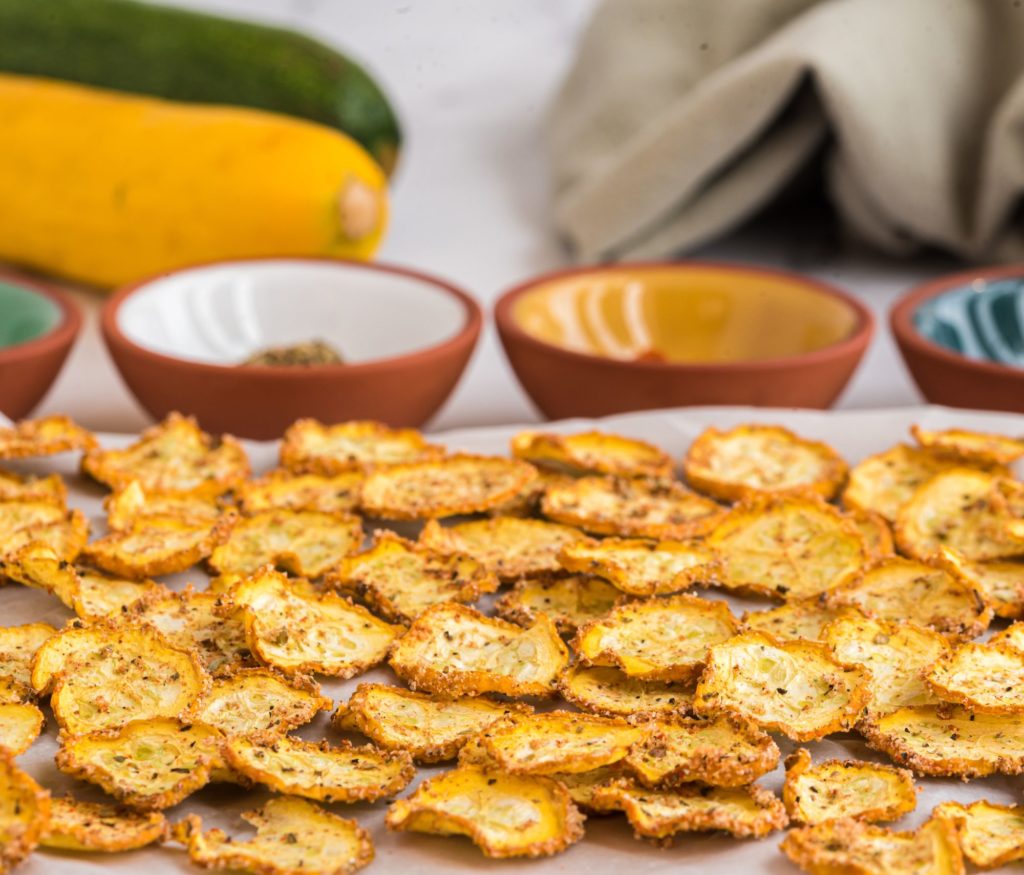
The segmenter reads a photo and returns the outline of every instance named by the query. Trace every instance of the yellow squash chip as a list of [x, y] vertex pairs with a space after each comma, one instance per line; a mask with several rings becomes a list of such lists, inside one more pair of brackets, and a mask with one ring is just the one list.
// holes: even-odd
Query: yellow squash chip
[[620, 590], [630, 595], [641, 597], [670, 594], [687, 589], [695, 582], [708, 582], [714, 578], [719, 568], [714, 552], [699, 542], [659, 541], [632, 539], [607, 538], [599, 542], [583, 541], [568, 546], [560, 552], [559, 559], [564, 568], [570, 571], [597, 575], [607, 579]]
[[9, 682], [11, 694], [10, 698], [18, 700], [30, 697], [33, 691], [32, 678], [32, 666], [35, 655], [42, 645], [58, 631], [47, 623], [32, 623], [21, 625], [0, 627], [0, 678]]
[[408, 798], [395, 801], [386, 813], [386, 826], [393, 830], [468, 836], [488, 857], [497, 858], [546, 856], [561, 852], [583, 837], [583, 819], [563, 785], [553, 779], [541, 776], [523, 776], [489, 771], [473, 766], [464, 766], [426, 780]]
[[319, 578], [362, 544], [363, 534], [360, 519], [352, 514], [329, 514], [316, 511], [273, 510], [259, 513], [240, 519], [224, 542], [211, 552], [209, 564], [218, 573], [252, 574], [265, 565], [272, 565], [300, 577]]
[[226, 736], [238, 735], [249, 736], [259, 734], [264, 737], [279, 735], [311, 721], [319, 711], [331, 710], [334, 701], [322, 695], [319, 687], [312, 679], [302, 676], [286, 678], [272, 670], [263, 668], [239, 668], [216, 679], [196, 712], [196, 720], [221, 731]]
[[642, 740], [633, 745], [624, 762], [636, 779], [648, 788], [669, 788], [692, 782], [716, 786], [737, 787], [751, 783], [777, 766], [780, 755], [779, 749], [770, 736], [752, 724], [731, 715], [724, 715], [708, 720], [681, 718], [663, 719], [649, 725]]
[[155, 493], [193, 492], [217, 496], [242, 482], [249, 474], [249, 463], [242, 445], [231, 436], [223, 436], [218, 442], [203, 432], [193, 418], [171, 413], [164, 421], [144, 431], [137, 442], [123, 449], [92, 449], [83, 457], [82, 468], [90, 476], [113, 489], [123, 489], [136, 480], [144, 491]]
[[618, 667], [629, 676], [647, 680], [686, 681], [695, 678], [705, 663], [709, 648], [727, 640], [737, 632], [739, 626], [725, 603], [683, 594], [621, 605], [603, 617], [580, 628], [573, 642], [573, 647], [583, 664]]
[[943, 654], [925, 673], [924, 678], [935, 695], [942, 700], [964, 705], [974, 712], [999, 715], [1024, 714], [1024, 687], [1020, 684], [1024, 675], [1024, 653], [1007, 643], [965, 643], [952, 652]]
[[[989, 640], [990, 643], [1002, 643], [1015, 648], [1020, 651], [1024, 651], [1024, 622], [1016, 622], [992, 636]], [[2, 637], [0, 637], [0, 648], [2, 648]], [[0, 629], [0, 634], [2, 634], [3, 629]]]
[[522, 578], [513, 588], [496, 602], [495, 607], [499, 616], [523, 626], [529, 626], [535, 623], [539, 614], [546, 614], [563, 634], [574, 634], [580, 626], [605, 614], [613, 608], [622, 596], [621, 591], [603, 578], [583, 573], [565, 576], [535, 577]]
[[844, 460], [827, 444], [802, 438], [783, 427], [767, 425], [743, 425], [724, 432], [709, 427], [692, 443], [683, 463], [686, 479], [694, 489], [724, 501], [733, 501], [763, 493], [799, 493], [819, 495], [826, 499], [832, 498], [845, 480], [848, 469]]
[[968, 805], [952, 802], [942, 803], [934, 809], [933, 816], [947, 819], [954, 824], [959, 844], [964, 856], [975, 866], [982, 869], [993, 869], [1024, 859], [1024, 806], [993, 804], [983, 799]]
[[777, 642], [763, 633], [747, 632], [710, 649], [707, 666], [698, 684], [693, 706], [699, 714], [707, 715], [732, 711], [749, 719], [764, 729], [783, 733], [795, 741], [808, 741], [851, 728], [856, 722], [867, 702], [870, 676], [863, 668], [840, 665], [824, 645], [806, 641]]
[[407, 750], [418, 763], [433, 763], [453, 759], [468, 740], [507, 715], [528, 712], [526, 706], [514, 703], [504, 703], [481, 697], [464, 697], [451, 700], [438, 698], [391, 685], [365, 683], [359, 685], [346, 704], [341, 705], [331, 720], [340, 731], [359, 731], [385, 750]]
[[743, 630], [766, 633], [780, 641], [802, 640], [823, 641], [825, 628], [834, 621], [842, 617], [851, 616], [862, 616], [857, 609], [848, 606], [831, 604], [824, 598], [819, 596], [786, 603], [769, 610], [760, 610], [748, 612], [743, 615], [741, 623]]
[[80, 618], [88, 620], [96, 620], [123, 612], [144, 599], [156, 599], [169, 592], [166, 588], [149, 579], [137, 580], [110, 575], [88, 567], [80, 566], [75, 569], [79, 585], [79, 595], [72, 607]]
[[916, 790], [912, 774], [906, 770], [869, 762], [831, 760], [813, 765], [810, 752], [802, 747], [787, 757], [783, 799], [788, 813], [793, 822], [811, 825], [842, 818], [856, 818], [870, 822], [893, 821], [916, 808]]
[[332, 747], [326, 742], [319, 743], [307, 742], [290, 736], [252, 739], [237, 735], [228, 738], [223, 747], [224, 756], [229, 766], [245, 777], [278, 792], [328, 802], [374, 801], [394, 795], [408, 784], [414, 773], [411, 756], [406, 751], [382, 751], [372, 746], [354, 746], [347, 741]]
[[92, 802], [66, 797], [52, 797], [50, 822], [40, 840], [41, 846], [57, 850], [93, 852], [120, 852], [138, 849], [154, 843], [162, 843], [169, 834], [168, 824], [163, 814], [157, 811], [137, 812], [116, 804]]
[[539, 516], [541, 512], [541, 503], [548, 489], [556, 485], [562, 485], [573, 482], [574, 478], [570, 475], [559, 473], [550, 469], [537, 468], [537, 476], [532, 480], [514, 497], [486, 511], [487, 515], [497, 517], [513, 517], [526, 518]]
[[37, 846], [50, 818], [50, 794], [14, 763], [14, 754], [0, 749], [0, 872], [8, 872], [28, 857]]
[[601, 477], [583, 477], [571, 483], [549, 487], [543, 499], [541, 508], [545, 516], [555, 521], [598, 534], [659, 539], [684, 539], [706, 534], [722, 516], [723, 508], [713, 501], [688, 490], [679, 483], [627, 478]]
[[50, 692], [56, 675], [65, 668], [65, 663], [73, 658], [78, 659], [109, 646], [114, 626], [109, 623], [86, 624], [79, 620], [74, 620], [58, 632], [53, 632], [41, 640], [31, 661], [30, 684], [36, 693], [45, 694]]
[[66, 488], [62, 478], [57, 473], [42, 477], [27, 477], [0, 468], [0, 502], [45, 502], [64, 508], [66, 501]]
[[110, 530], [117, 531], [130, 529], [136, 520], [147, 517], [170, 517], [198, 524], [215, 522], [224, 510], [216, 496], [201, 493], [175, 492], [147, 493], [136, 479], [105, 498], [104, 505], [107, 512], [107, 523]]
[[797, 866], [813, 875], [964, 875], [962, 857], [953, 826], [943, 818], [933, 818], [914, 831], [898, 832], [851, 818], [843, 818], [789, 831], [779, 848]]
[[646, 717], [691, 711], [693, 689], [682, 684], [663, 681], [644, 681], [627, 675], [615, 668], [576, 664], [564, 672], [559, 680], [559, 692], [569, 702], [584, 710], [608, 716]]
[[211, 765], [219, 760], [219, 746], [224, 738], [217, 730], [197, 723], [190, 726], [173, 719], [159, 718], [135, 721], [118, 728], [64, 737], [55, 758], [58, 768], [69, 775], [95, 784], [133, 810], [148, 811], [170, 808], [209, 782]]
[[568, 662], [568, 653], [553, 623], [544, 615], [540, 615], [536, 623], [525, 629], [500, 619], [490, 618], [469, 607], [454, 603], [447, 603], [430, 609], [421, 615], [395, 645], [389, 662], [394, 671], [413, 688], [449, 697], [498, 693], [511, 696], [547, 696], [554, 692], [555, 679]]
[[33, 420], [23, 420], [11, 427], [0, 429], [0, 459], [9, 459], [52, 455], [73, 450], [88, 450], [96, 446], [96, 440], [93, 434], [75, 423], [67, 416], [52, 416]]
[[864, 542], [868, 560], [874, 561], [895, 554], [895, 545], [893, 531], [888, 521], [879, 514], [869, 511], [853, 509], [845, 512], [844, 516], [852, 522], [859, 532]]
[[504, 581], [516, 580], [523, 576], [560, 571], [559, 553], [565, 547], [581, 540], [584, 536], [579, 529], [545, 521], [505, 517], [470, 521], [446, 527], [432, 520], [423, 527], [419, 540], [426, 546], [444, 553], [457, 553], [471, 556]]
[[1003, 560], [971, 561], [950, 549], [942, 547], [937, 557], [937, 563], [973, 585], [992, 608], [996, 616], [1011, 619], [1024, 618], [1024, 561]]
[[961, 429], [927, 430], [915, 425], [910, 428], [912, 434], [919, 445], [969, 461], [1002, 465], [1010, 465], [1024, 455], [1024, 440], [1003, 435], [984, 433]]
[[450, 601], [468, 603], [476, 601], [483, 594], [498, 590], [499, 580], [477, 560], [465, 555], [441, 553], [387, 531], [377, 531], [373, 544], [368, 550], [343, 559], [326, 578], [327, 585], [360, 598], [384, 618], [397, 622], [410, 622], [430, 607]]
[[0, 558], [7, 557], [33, 542], [43, 543], [53, 549], [63, 560], [72, 561], [79, 555], [88, 540], [89, 524], [82, 512], [76, 509], [68, 511], [51, 503], [37, 501], [33, 502], [0, 502]]
[[298, 510], [312, 510], [327, 513], [341, 513], [354, 511], [357, 507], [364, 474], [357, 470], [347, 471], [332, 475], [306, 474], [294, 474], [285, 469], [277, 469], [256, 480], [243, 482], [236, 490], [243, 513], [252, 514], [275, 509]]
[[327, 426], [311, 419], [300, 419], [289, 427], [283, 437], [280, 452], [281, 465], [294, 472], [313, 473], [328, 476], [356, 469], [411, 462], [442, 456], [445, 449], [427, 443], [419, 432], [413, 429], [392, 429], [380, 423], [368, 421], [352, 421]]
[[667, 453], [644, 441], [595, 431], [564, 435], [526, 431], [518, 434], [511, 440], [511, 449], [514, 456], [537, 466], [571, 474], [603, 474], [632, 477], [672, 478], [674, 466], [672, 459]]
[[595, 798], [598, 790], [609, 785], [625, 776], [624, 768], [620, 762], [612, 765], [584, 772], [574, 773], [560, 773], [550, 776], [564, 786], [574, 804], [584, 811], [598, 813], [604, 813], [598, 809]]
[[866, 560], [866, 549], [859, 531], [834, 508], [817, 499], [796, 497], [760, 497], [739, 503], [707, 538], [707, 544], [719, 556], [721, 567], [717, 582], [727, 589], [788, 600], [812, 597], [831, 590], [852, 578]]
[[19, 755], [27, 750], [40, 734], [44, 721], [43, 713], [32, 703], [0, 703], [0, 747], [15, 755]]
[[217, 828], [203, 833], [200, 817], [191, 814], [175, 828], [175, 834], [187, 847], [190, 861], [201, 868], [255, 873], [259, 875], [350, 875], [369, 864], [374, 859], [374, 848], [370, 836], [356, 821], [340, 817], [307, 800], [291, 797], [270, 798], [260, 809], [241, 814], [242, 818], [256, 828], [256, 835], [247, 839], [232, 838]]

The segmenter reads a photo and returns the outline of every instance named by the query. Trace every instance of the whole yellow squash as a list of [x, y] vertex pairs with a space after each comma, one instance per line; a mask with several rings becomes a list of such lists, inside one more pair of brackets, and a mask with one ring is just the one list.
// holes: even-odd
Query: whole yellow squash
[[32, 77], [0, 75], [0, 259], [99, 287], [113, 287], [181, 266], [225, 259], [266, 256], [316, 256], [367, 259], [377, 250], [387, 221], [387, 192], [385, 174], [359, 145], [340, 132], [312, 123], [258, 110], [176, 103]]

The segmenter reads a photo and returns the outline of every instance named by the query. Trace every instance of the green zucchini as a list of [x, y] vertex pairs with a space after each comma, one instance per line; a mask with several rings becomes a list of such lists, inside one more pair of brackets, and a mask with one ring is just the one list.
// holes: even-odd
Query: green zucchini
[[0, 72], [55, 78], [89, 85], [181, 101], [253, 107], [303, 118], [339, 129], [363, 145], [388, 173], [396, 162], [401, 136], [397, 119], [386, 97], [370, 75], [350, 59], [319, 42], [292, 31], [132, 0], [0, 0]]

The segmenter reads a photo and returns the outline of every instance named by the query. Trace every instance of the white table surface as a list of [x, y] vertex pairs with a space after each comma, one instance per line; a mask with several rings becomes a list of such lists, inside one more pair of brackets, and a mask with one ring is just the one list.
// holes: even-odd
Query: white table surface
[[[299, 27], [354, 54], [374, 72], [397, 104], [407, 135], [406, 148], [395, 180], [392, 227], [379, 259], [431, 271], [464, 286], [487, 307], [502, 290], [533, 274], [564, 265], [569, 259], [551, 225], [545, 162], [541, 143], [544, 113], [572, 56], [573, 44], [596, 0], [432, 0], [422, 3], [399, 0], [177, 0], [180, 4]], [[838, 405], [847, 408], [900, 407], [920, 400], [888, 334], [884, 314], [900, 292], [921, 279], [952, 269], [952, 263], [935, 257], [897, 262], [833, 242], [813, 219], [798, 225], [775, 217], [705, 249], [697, 255], [795, 267], [834, 282], [860, 295], [880, 318], [876, 340]], [[74, 291], [86, 311], [87, 325], [65, 368], [36, 413], [64, 412], [97, 430], [134, 432], [149, 419], [126, 390], [106, 353], [95, 324], [101, 298]], [[490, 324], [460, 385], [430, 426], [436, 429], [532, 420], [538, 417], [509, 368]]]

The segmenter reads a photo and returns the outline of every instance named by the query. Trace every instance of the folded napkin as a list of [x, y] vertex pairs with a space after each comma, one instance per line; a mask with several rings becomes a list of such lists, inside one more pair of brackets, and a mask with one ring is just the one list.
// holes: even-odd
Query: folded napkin
[[604, 0], [584, 36], [577, 59], [553, 107], [547, 128], [554, 177], [556, 221], [582, 261], [652, 258], [680, 253], [730, 230], [780, 194], [801, 170], [823, 159], [826, 194], [851, 230], [880, 248], [900, 254], [931, 245], [976, 260], [1024, 259], [1024, 211], [1016, 208], [1024, 182], [1024, 2], [1020, 0]]

